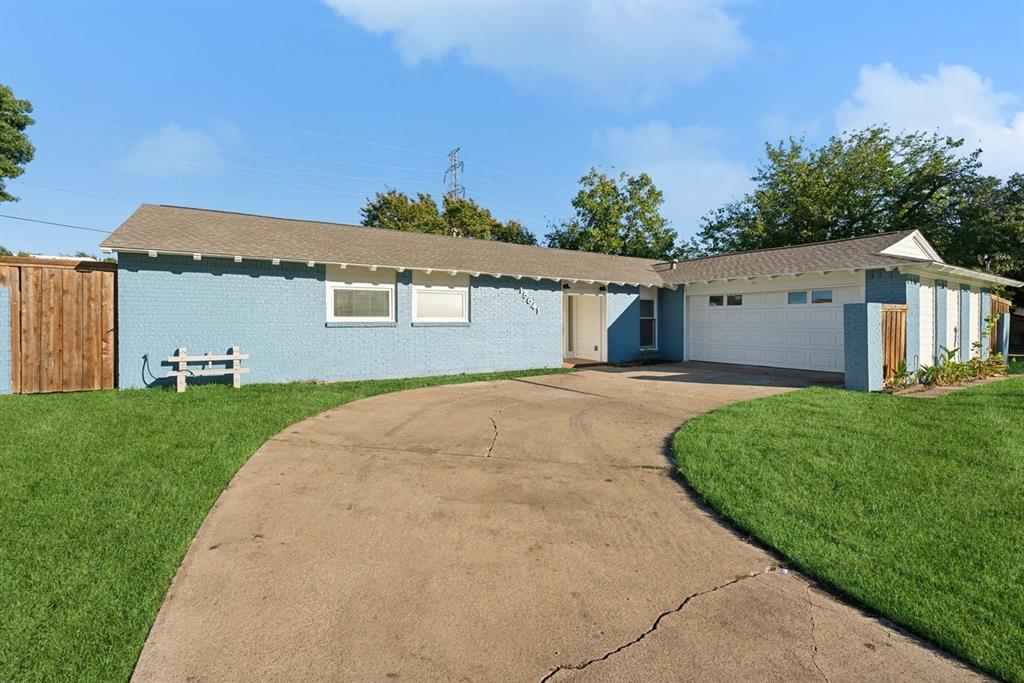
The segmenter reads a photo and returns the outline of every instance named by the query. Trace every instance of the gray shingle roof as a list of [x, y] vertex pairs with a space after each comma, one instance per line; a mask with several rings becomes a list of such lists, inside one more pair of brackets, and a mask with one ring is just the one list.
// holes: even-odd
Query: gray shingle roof
[[832, 270], [871, 268], [904, 265], [921, 262], [914, 259], [880, 254], [881, 252], [914, 232], [904, 231], [788, 247], [759, 250], [696, 259], [680, 262], [675, 269], [662, 273], [665, 283], [680, 283]]
[[737, 253], [678, 262], [674, 268], [668, 263], [653, 260], [441, 236], [321, 222], [288, 219], [193, 208], [143, 204], [100, 245], [116, 251], [192, 254], [303, 262], [307, 261], [517, 275], [526, 277], [621, 282], [661, 286], [706, 281], [831, 270], [874, 268], [923, 263], [917, 260], [879, 253], [913, 232], [907, 231], [789, 247]]
[[661, 285], [661, 276], [652, 267], [656, 262], [651, 260], [548, 248], [311, 221], [295, 220], [208, 210], [143, 204], [100, 245], [118, 251], [156, 251], [160, 253], [198, 253], [210, 256], [238, 256], [267, 260], [275, 258], [287, 261], [310, 261], [485, 273]]

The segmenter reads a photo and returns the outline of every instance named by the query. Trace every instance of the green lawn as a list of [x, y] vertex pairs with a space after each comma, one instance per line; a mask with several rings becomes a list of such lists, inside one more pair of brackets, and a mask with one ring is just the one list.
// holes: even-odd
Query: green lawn
[[1014, 378], [931, 399], [866, 394], [822, 388], [813, 388], [727, 407], [687, 423], [674, 437], [675, 458], [686, 480], [722, 515], [780, 552], [794, 566], [988, 672], [1011, 680], [1024, 681], [1024, 378]]
[[165, 593], [186, 550], [212, 504], [241, 465], [268, 438], [290, 424], [337, 405], [386, 392], [433, 385], [552, 373], [560, 370], [317, 385], [309, 383], [245, 386], [240, 391], [217, 385], [191, 388], [182, 396], [165, 389], [0, 397], [0, 680], [119, 681], [128, 678]]

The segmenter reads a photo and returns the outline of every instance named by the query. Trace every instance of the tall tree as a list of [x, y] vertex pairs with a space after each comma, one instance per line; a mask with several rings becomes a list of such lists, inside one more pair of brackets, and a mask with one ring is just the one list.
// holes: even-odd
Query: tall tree
[[670, 227], [669, 221], [661, 215], [660, 208], [664, 201], [663, 195], [646, 173], [632, 176], [624, 172], [616, 179], [593, 168], [580, 179], [580, 190], [572, 201], [575, 217], [553, 227], [546, 237], [547, 244], [551, 247], [657, 259], [670, 259], [675, 252], [676, 231]]
[[757, 167], [754, 190], [739, 200], [713, 211], [703, 219], [700, 232], [689, 246], [698, 253], [716, 253], [792, 245], [892, 231], [919, 229], [949, 263], [969, 267], [982, 267], [1017, 278], [1024, 274], [1024, 174], [1015, 174], [1005, 181], [981, 174], [980, 149], [964, 153], [962, 140], [921, 132], [895, 134], [880, 126], [833, 136], [822, 147], [810, 148], [802, 138], [766, 145], [766, 159]]
[[11, 251], [3, 246], [4, 245], [0, 245], [0, 256], [11, 256], [13, 255]]
[[490, 211], [470, 199], [445, 196], [441, 210], [431, 195], [420, 193], [414, 199], [394, 189], [377, 193], [362, 209], [362, 224], [371, 227], [457, 236], [522, 244], [536, 244], [536, 238], [519, 222], [512, 220], [503, 223], [493, 216]]
[[6, 190], [6, 180], [19, 177], [24, 171], [24, 165], [31, 161], [34, 156], [34, 148], [25, 133], [26, 128], [36, 122], [28, 115], [33, 111], [29, 101], [16, 98], [9, 86], [0, 84], [0, 202], [19, 200]]

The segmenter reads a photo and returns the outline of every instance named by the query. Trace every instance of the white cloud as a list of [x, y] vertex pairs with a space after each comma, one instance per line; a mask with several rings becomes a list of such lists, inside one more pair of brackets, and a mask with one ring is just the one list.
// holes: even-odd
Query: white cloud
[[403, 60], [411, 65], [452, 55], [470, 65], [500, 73], [516, 82], [527, 84], [549, 83], [574, 85], [618, 104], [633, 100], [650, 101], [673, 86], [699, 81], [718, 67], [737, 58], [747, 47], [737, 21], [716, 2], [484, 2], [370, 2], [355, 0], [323, 0], [340, 17], [374, 34], [390, 34]]
[[[120, 159], [119, 166], [123, 170], [137, 175], [156, 178], [168, 178], [207, 174], [217, 170], [222, 162], [218, 136], [200, 130], [184, 128], [173, 122], [164, 126], [157, 132], [140, 140], [128, 154]], [[231, 127], [231, 135], [237, 137], [237, 129]], [[227, 130], [222, 125], [219, 129], [219, 134], [224, 134]]]
[[598, 143], [617, 166], [633, 174], [647, 172], [665, 196], [664, 212], [682, 238], [690, 238], [698, 230], [701, 217], [730, 201], [739, 198], [752, 187], [750, 169], [744, 162], [729, 159], [718, 150], [724, 134], [720, 129], [700, 126], [673, 126], [663, 121], [653, 121], [633, 127], [614, 127], [598, 133]]
[[926, 74], [917, 79], [896, 70], [891, 64], [861, 67], [859, 83], [851, 99], [840, 104], [835, 115], [837, 127], [842, 131], [877, 124], [886, 124], [895, 130], [926, 130], [965, 139], [965, 147], [972, 151], [979, 147], [984, 150], [981, 158], [986, 172], [1003, 177], [1018, 171], [1024, 171], [1024, 108], [1020, 97], [1012, 93], [997, 91], [992, 82], [968, 67], [959, 65], [940, 66], [935, 75]]

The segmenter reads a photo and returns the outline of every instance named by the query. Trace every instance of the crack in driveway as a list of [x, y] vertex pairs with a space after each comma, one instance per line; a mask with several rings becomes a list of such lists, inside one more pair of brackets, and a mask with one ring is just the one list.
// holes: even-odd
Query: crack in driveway
[[577, 664], [567, 664], [559, 665], [550, 671], [541, 679], [540, 683], [546, 683], [563, 671], [580, 671], [596, 663], [602, 662], [640, 642], [658, 629], [663, 619], [673, 614], [681, 612], [690, 602], [698, 598], [724, 589], [749, 579], [755, 579], [760, 576], [777, 570], [777, 566], [770, 566], [764, 570], [737, 577], [731, 580], [708, 589], [687, 595], [677, 607], [659, 614], [653, 622], [652, 626], [635, 638], [598, 657], [586, 660]]
[[814, 616], [814, 606], [811, 599], [810, 584], [805, 584], [805, 588], [810, 620], [812, 647], [812, 663], [825, 682], [830, 683], [828, 676], [824, 672], [817, 661], [818, 653], [818, 649], [816, 631], [816, 622]]
[[498, 435], [498, 427], [494, 418], [495, 417], [489, 417], [490, 421], [492, 425], [494, 433], [490, 444], [484, 457], [490, 457], [493, 450], [495, 446]]

